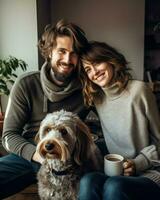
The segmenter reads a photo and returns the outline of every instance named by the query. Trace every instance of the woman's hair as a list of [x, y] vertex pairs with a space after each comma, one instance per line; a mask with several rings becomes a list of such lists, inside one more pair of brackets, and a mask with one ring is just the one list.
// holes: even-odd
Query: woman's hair
[[73, 40], [73, 45], [74, 51], [78, 54], [80, 53], [83, 48], [87, 45], [88, 41], [83, 30], [78, 26], [76, 24], [67, 22], [63, 20], [60, 20], [55, 26], [53, 25], [48, 25], [46, 26], [41, 38], [38, 43], [38, 46], [41, 54], [45, 59], [45, 60], [49, 59], [49, 56], [53, 49], [56, 45], [56, 38], [58, 37], [67, 36], [72, 38]]
[[[123, 55], [120, 53], [114, 48], [103, 42], [91, 41], [83, 51], [81, 54], [81, 61], [88, 62], [92, 64], [93, 65], [103, 63], [107, 63], [113, 70], [113, 76], [111, 82], [113, 83], [117, 83], [120, 89], [124, 89], [129, 79], [131, 79], [131, 75], [129, 72], [128, 63]], [[104, 96], [105, 96], [103, 91], [101, 87], [95, 84], [90, 80], [89, 79], [84, 69], [85, 68], [81, 66], [80, 73], [80, 78], [83, 85], [83, 94], [85, 103], [89, 106], [93, 105], [93, 103], [102, 103]]]

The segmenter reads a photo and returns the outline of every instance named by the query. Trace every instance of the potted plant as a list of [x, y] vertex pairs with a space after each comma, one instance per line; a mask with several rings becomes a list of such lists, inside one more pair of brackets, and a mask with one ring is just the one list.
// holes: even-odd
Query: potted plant
[[17, 77], [17, 74], [16, 76], [15, 72], [17, 68], [21, 68], [24, 72], [25, 71], [28, 65], [23, 60], [15, 58], [16, 57], [10, 56], [6, 59], [0, 59], [0, 133], [2, 132], [4, 116], [4, 112], [2, 102], [2, 97], [3, 95], [7, 95], [8, 96], [10, 92], [10, 85], [12, 85]]

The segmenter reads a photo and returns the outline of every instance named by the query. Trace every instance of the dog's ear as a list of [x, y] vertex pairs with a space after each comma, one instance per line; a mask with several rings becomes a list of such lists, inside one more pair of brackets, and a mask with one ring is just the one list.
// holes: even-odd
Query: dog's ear
[[77, 119], [76, 122], [77, 129], [76, 131], [77, 141], [75, 147], [74, 155], [74, 159], [77, 164], [82, 166], [84, 165], [87, 170], [90, 171], [91, 169], [95, 170], [99, 170], [101, 169], [103, 164], [103, 160], [99, 150], [95, 144], [92, 138], [91, 133], [87, 125], [84, 123], [79, 119]]
[[34, 139], [35, 143], [38, 144], [40, 140], [39, 133], [39, 131], [38, 131]]
[[92, 138], [90, 137], [90, 133], [89, 129], [80, 119], [76, 119], [76, 134], [75, 132], [77, 140], [75, 146], [74, 155], [74, 159], [77, 164], [80, 165], [85, 161], [87, 156], [86, 157], [88, 145], [90, 145]]
[[34, 141], [37, 145], [40, 141], [40, 130], [42, 126], [42, 120], [38, 129], [37, 127], [37, 134], [35, 136]]

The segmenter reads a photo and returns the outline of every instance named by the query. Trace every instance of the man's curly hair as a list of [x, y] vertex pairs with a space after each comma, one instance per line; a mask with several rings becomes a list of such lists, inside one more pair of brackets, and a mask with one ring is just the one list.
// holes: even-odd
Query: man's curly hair
[[44, 60], [48, 60], [51, 53], [53, 49], [56, 45], [56, 38], [58, 37], [67, 36], [72, 38], [73, 40], [73, 45], [74, 51], [78, 54], [80, 53], [83, 48], [87, 45], [88, 41], [83, 30], [80, 27], [73, 23], [66, 22], [65, 20], [61, 20], [55, 25], [48, 25], [46, 26], [41, 38], [38, 43], [38, 45], [41, 55], [46, 59]]

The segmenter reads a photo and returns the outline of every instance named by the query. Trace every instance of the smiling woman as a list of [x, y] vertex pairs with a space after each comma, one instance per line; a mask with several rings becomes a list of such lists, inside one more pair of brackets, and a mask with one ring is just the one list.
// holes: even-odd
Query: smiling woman
[[[103, 199], [111, 200], [124, 199], [145, 199], [150, 200], [151, 198], [156, 199], [160, 194], [160, 174], [156, 167], [160, 167], [159, 161], [160, 153], [160, 124], [159, 126], [160, 117], [154, 95], [147, 83], [137, 80], [133, 80], [129, 72], [128, 63], [123, 55], [114, 48], [105, 43], [99, 42], [91, 42], [82, 54], [82, 60], [83, 66], [80, 74], [83, 85], [83, 92], [85, 101], [88, 106], [95, 105], [102, 127], [102, 129], [107, 148], [110, 154], [119, 154], [125, 158], [126, 160], [123, 165], [123, 176], [108, 177], [100, 173], [95, 173], [89, 174], [83, 177], [80, 184], [80, 200], [89, 199], [99, 200], [103, 195]], [[100, 103], [98, 92], [104, 93]], [[152, 188], [152, 190], [148, 190], [148, 188]], [[102, 191], [100, 195], [99, 191]]]
[[111, 80], [113, 76], [113, 70], [111, 65], [106, 63], [94, 64], [88, 62], [87, 64], [84, 60], [83, 64], [83, 68], [84, 66], [85, 71], [87, 74], [89, 79], [94, 83], [100, 86], [100, 87], [104, 87], [110, 83], [111, 83]]

